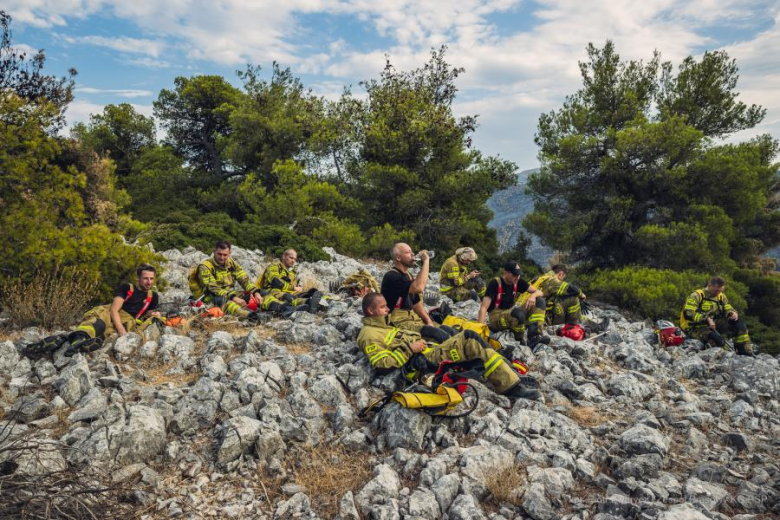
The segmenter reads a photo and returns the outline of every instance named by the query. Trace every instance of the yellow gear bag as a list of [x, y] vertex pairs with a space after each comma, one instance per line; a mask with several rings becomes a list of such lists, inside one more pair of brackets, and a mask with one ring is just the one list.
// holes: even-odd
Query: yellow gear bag
[[428, 393], [394, 392], [392, 395], [392, 400], [397, 402], [405, 408], [416, 409], [426, 409], [428, 413], [435, 415], [443, 414], [452, 409], [463, 401], [461, 394], [454, 388], [443, 385], [439, 385], [436, 390], [436, 393]]
[[471, 330], [475, 332], [488, 342], [489, 346], [499, 352], [503, 347], [499, 341], [490, 337], [490, 328], [485, 324], [481, 324], [478, 322], [469, 320], [452, 315], [449, 315], [443, 320], [442, 325], [451, 327], [460, 332], [467, 330]]

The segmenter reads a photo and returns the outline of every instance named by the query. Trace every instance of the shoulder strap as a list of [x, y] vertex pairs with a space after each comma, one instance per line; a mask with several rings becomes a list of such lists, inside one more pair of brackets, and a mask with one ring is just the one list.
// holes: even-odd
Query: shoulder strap
[[497, 282], [498, 286], [497, 296], [495, 302], [495, 306], [499, 308], [503, 293], [503, 288], [501, 278], [497, 277], [493, 279]]
[[134, 288], [132, 283], [128, 283], [129, 287], [126, 297], [126, 300], [130, 298], [134, 292]]

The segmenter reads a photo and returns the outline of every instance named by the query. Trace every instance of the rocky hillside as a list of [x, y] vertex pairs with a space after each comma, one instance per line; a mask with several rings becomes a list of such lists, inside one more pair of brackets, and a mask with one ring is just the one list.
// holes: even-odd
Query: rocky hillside
[[[46, 333], [35, 329], [12, 332], [0, 346], [0, 517], [33, 502], [32, 488], [57, 505], [84, 496], [85, 506], [98, 507], [101, 502], [74, 492], [89, 483], [92, 489], [116, 488], [109, 493], [130, 518], [340, 518], [344, 520], [417, 518], [454, 520], [532, 518], [537, 520], [642, 518], [667, 520], [776, 518], [780, 513], [780, 364], [765, 353], [753, 360], [691, 341], [674, 348], [658, 348], [648, 323], [627, 321], [616, 310], [598, 309], [595, 314], [613, 318], [608, 333], [583, 343], [554, 337], [551, 345], [534, 354], [525, 346], [506, 339], [541, 384], [545, 402], [511, 401], [477, 384], [480, 399], [475, 413], [460, 419], [435, 418], [391, 404], [376, 416], [360, 417], [358, 412], [386, 389], [404, 386], [393, 375], [376, 379], [354, 341], [360, 328], [359, 300], [335, 300], [322, 316], [296, 312], [291, 320], [250, 327], [232, 322], [203, 322], [185, 332], [172, 329], [142, 337], [131, 333], [91, 354], [65, 358], [61, 353], [33, 363], [19, 356], [19, 348]], [[168, 252], [166, 305], [175, 308], [186, 293], [186, 273], [206, 255], [192, 250]], [[332, 261], [301, 265], [302, 277], [323, 285], [358, 268], [356, 261], [332, 253]], [[249, 272], [257, 273], [266, 262], [260, 253], [236, 249], [235, 256]], [[476, 303], [455, 305], [458, 314], [475, 317]], [[387, 266], [366, 266], [378, 276]], [[88, 476], [67, 480], [69, 474]]]

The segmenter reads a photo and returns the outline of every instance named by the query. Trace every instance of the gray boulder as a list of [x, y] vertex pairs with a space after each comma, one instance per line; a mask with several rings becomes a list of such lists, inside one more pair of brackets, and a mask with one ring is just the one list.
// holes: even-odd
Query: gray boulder
[[439, 505], [434, 495], [429, 490], [417, 488], [411, 496], [409, 500], [409, 514], [414, 517], [422, 518], [430, 520], [435, 520], [441, 518], [441, 513]]
[[657, 430], [642, 424], [639, 424], [627, 430], [621, 435], [620, 440], [621, 446], [630, 456], [646, 454], [657, 454], [664, 458], [668, 455], [670, 443], [669, 438], [663, 435]]
[[217, 432], [219, 440], [219, 446], [217, 450], [217, 461], [223, 464], [237, 459], [243, 454], [249, 453], [258, 439], [262, 423], [258, 420], [242, 416], [238, 416], [225, 421]]
[[711, 482], [702, 481], [695, 477], [691, 477], [685, 483], [683, 489], [684, 495], [687, 501], [695, 504], [699, 504], [710, 511], [716, 511], [719, 507], [730, 494], [722, 485]]
[[144, 406], [138, 405], [129, 409], [126, 423], [119, 436], [119, 447], [116, 457], [117, 463], [124, 465], [141, 462], [148, 462], [160, 453], [166, 445], [166, 431], [165, 422], [161, 414], [157, 410]]
[[397, 403], [391, 403], [382, 410], [377, 418], [380, 429], [385, 437], [388, 448], [408, 448], [421, 449], [424, 438], [432, 424], [432, 418], [428, 415], [419, 411], [402, 407]]
[[78, 401], [92, 389], [94, 385], [90, 370], [87, 361], [81, 354], [76, 354], [72, 359], [68, 365], [61, 373], [59, 377], [53, 382], [52, 386], [68, 405], [72, 406], [78, 403]]
[[368, 516], [372, 508], [372, 506], [386, 504], [392, 500], [398, 498], [401, 484], [398, 474], [389, 465], [381, 464], [375, 468], [375, 477], [366, 484], [358, 493], [355, 500], [356, 504], [360, 511], [364, 516]]
[[118, 338], [114, 343], [112, 349], [117, 360], [122, 361], [126, 361], [132, 357], [141, 344], [142, 339], [141, 336], [133, 332], [130, 332]]
[[481, 510], [474, 497], [468, 494], [460, 494], [453, 502], [448, 512], [448, 515], [451, 520], [486, 520], [486, 517]]
[[658, 516], [658, 520], [709, 520], [709, 517], [700, 512], [692, 505], [688, 503], [683, 503], [671, 507], [669, 510], [662, 513]]

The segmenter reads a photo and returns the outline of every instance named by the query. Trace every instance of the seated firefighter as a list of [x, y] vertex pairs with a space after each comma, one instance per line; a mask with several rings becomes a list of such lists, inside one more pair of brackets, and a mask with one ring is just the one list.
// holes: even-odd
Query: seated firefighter
[[424, 306], [421, 297], [427, 281], [429, 270], [429, 258], [426, 251], [420, 251], [421, 268], [416, 277], [412, 277], [408, 270], [415, 265], [415, 257], [409, 245], [404, 243], [397, 243], [392, 247], [393, 268], [383, 276], [380, 291], [384, 298], [392, 307], [390, 314], [390, 319], [396, 327], [420, 334], [424, 337], [440, 343], [456, 332], [448, 327], [439, 326], [432, 320]]
[[737, 312], [729, 303], [724, 291], [726, 284], [725, 280], [718, 275], [710, 279], [706, 288], [696, 290], [687, 298], [682, 311], [680, 319], [681, 328], [686, 335], [706, 343], [711, 343], [719, 347], [725, 347], [726, 343], [722, 333], [733, 337], [735, 349], [738, 355], [755, 356], [753, 345], [750, 339], [746, 325]]
[[[542, 291], [546, 304], [545, 322], [550, 325], [577, 324], [582, 323], [581, 301], [587, 297], [577, 286], [564, 281], [567, 275], [567, 267], [562, 264], [556, 264], [547, 272], [531, 280], [531, 285]], [[519, 302], [523, 304], [527, 296], [523, 294]]]
[[429, 345], [418, 333], [396, 327], [389, 317], [389, 308], [384, 297], [377, 293], [370, 293], [363, 298], [362, 307], [364, 315], [363, 328], [358, 337], [358, 345], [367, 356], [372, 367], [381, 374], [396, 369], [403, 369], [408, 372], [417, 372], [421, 369], [420, 356], [422, 356], [423, 366], [427, 368], [429, 364], [436, 366], [445, 361], [461, 362], [477, 359], [481, 360], [484, 368], [483, 376], [491, 385], [496, 392], [511, 397], [519, 397], [529, 399], [541, 399], [541, 393], [537, 390], [526, 388], [521, 384], [520, 376], [509, 361], [488, 346], [478, 334], [472, 331], [460, 333], [439, 344]]
[[[501, 277], [494, 278], [488, 285], [479, 312], [477, 321], [484, 324], [487, 315], [489, 328], [493, 332], [508, 330], [512, 332], [516, 340], [522, 342], [525, 329], [528, 323], [528, 346], [533, 348], [550, 342], [550, 338], [543, 335], [544, 316], [546, 304], [542, 292], [521, 278], [521, 270], [518, 262], [510, 261], [504, 265]], [[519, 300], [523, 301], [522, 305], [515, 305]]]
[[[203, 261], [190, 273], [189, 282], [192, 298], [202, 300], [204, 304], [220, 307], [225, 314], [256, 321], [258, 320], [257, 306], [263, 303], [263, 298], [244, 270], [236, 261], [231, 258], [231, 244], [226, 241], [220, 241], [215, 244], [213, 256]], [[236, 284], [240, 285], [243, 290], [236, 290]]]
[[81, 322], [72, 333], [50, 336], [39, 342], [28, 345], [21, 353], [34, 359], [55, 351], [67, 343], [68, 347], [64, 355], [71, 356], [80, 351], [91, 352], [101, 347], [105, 338], [116, 332], [121, 336], [131, 331], [143, 332], [148, 327], [159, 323], [164, 325], [160, 319], [160, 313], [155, 311], [159, 303], [159, 294], [152, 290], [156, 276], [155, 267], [144, 263], [136, 269], [136, 286], [131, 283], [122, 283], [115, 289], [113, 303], [96, 307], [86, 312]]
[[300, 285], [295, 268], [297, 261], [297, 252], [293, 249], [287, 249], [280, 258], [268, 265], [255, 284], [262, 290], [267, 302], [263, 308], [264, 310], [276, 303], [298, 307], [302, 310], [308, 310], [313, 313], [317, 312], [323, 297], [322, 293], [314, 288], [304, 291]]
[[471, 247], [464, 247], [456, 250], [454, 255], [448, 258], [442, 266], [440, 273], [440, 292], [455, 302], [471, 299], [478, 302], [485, 293], [485, 284], [478, 270], [469, 270], [469, 266], [478, 258], [476, 252]]

